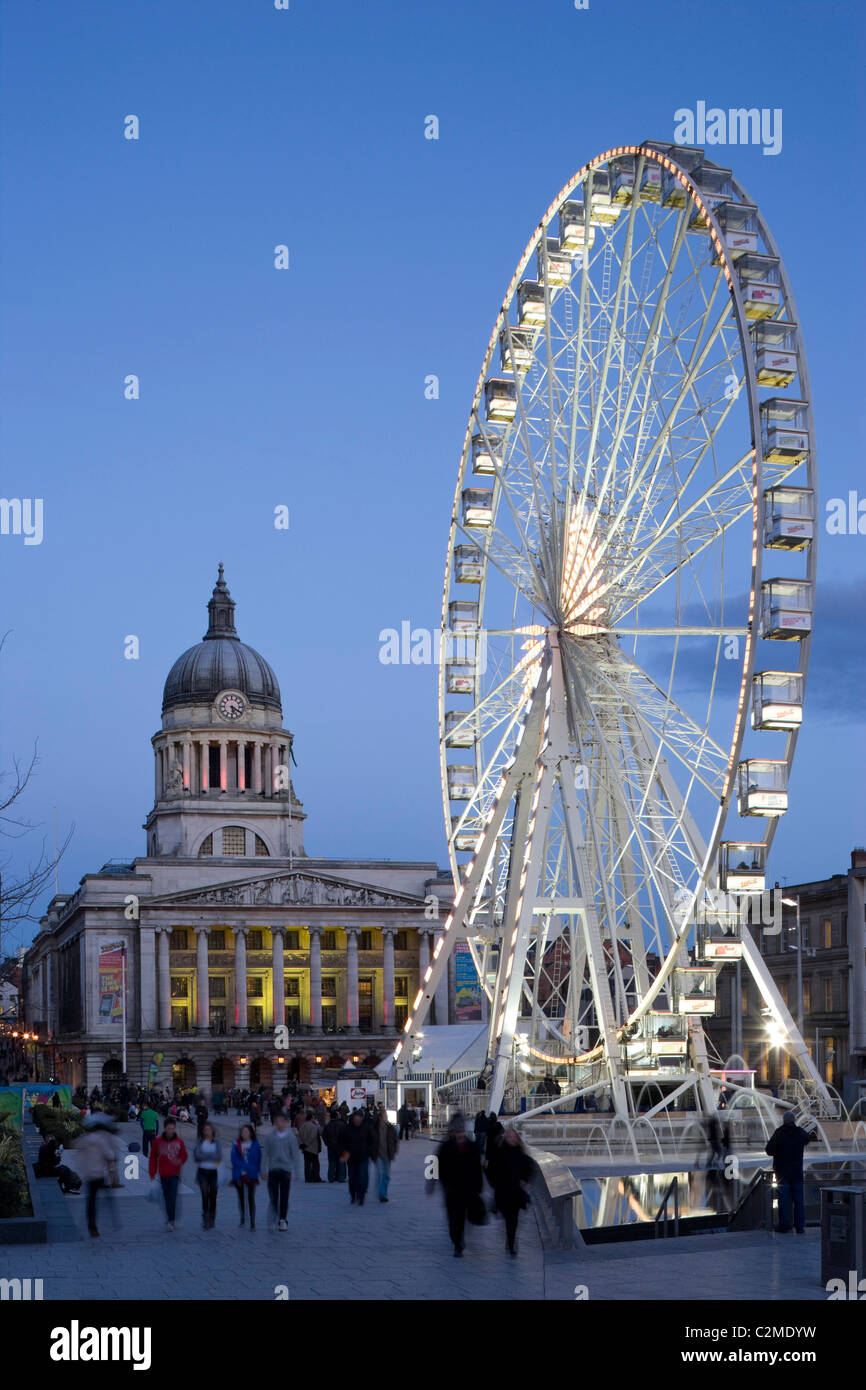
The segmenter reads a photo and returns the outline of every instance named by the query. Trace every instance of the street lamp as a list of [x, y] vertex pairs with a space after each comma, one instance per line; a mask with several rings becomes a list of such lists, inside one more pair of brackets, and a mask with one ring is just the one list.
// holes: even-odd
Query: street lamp
[[802, 1038], [804, 1025], [803, 1008], [803, 980], [802, 957], [802, 942], [800, 908], [800, 896], [798, 893], [795, 898], [782, 898], [783, 905], [796, 908], [796, 924], [797, 942], [796, 946], [797, 958], [797, 1018], [798, 1030]]

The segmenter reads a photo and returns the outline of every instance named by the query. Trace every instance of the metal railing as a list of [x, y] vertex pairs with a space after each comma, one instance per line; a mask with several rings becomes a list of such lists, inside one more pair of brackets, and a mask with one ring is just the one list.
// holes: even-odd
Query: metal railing
[[[679, 1181], [678, 1176], [674, 1175], [666, 1190], [661, 1203], [654, 1219], [654, 1238], [658, 1238], [660, 1233], [665, 1238], [668, 1234], [668, 1224], [672, 1220], [674, 1237], [679, 1236]], [[673, 1198], [673, 1217], [669, 1217], [668, 1206]]]

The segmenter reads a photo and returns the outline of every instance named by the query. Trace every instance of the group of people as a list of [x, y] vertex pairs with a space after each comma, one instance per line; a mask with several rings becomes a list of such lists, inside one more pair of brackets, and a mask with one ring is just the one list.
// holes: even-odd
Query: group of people
[[[443, 1189], [449, 1232], [455, 1258], [463, 1256], [466, 1223], [481, 1225], [486, 1223], [488, 1212], [482, 1195], [485, 1175], [493, 1194], [492, 1213], [501, 1215], [504, 1221], [507, 1253], [515, 1257], [517, 1253], [516, 1239], [520, 1212], [529, 1205], [529, 1190], [536, 1168], [515, 1128], [503, 1126], [496, 1114], [479, 1112], [474, 1120], [474, 1137], [470, 1138], [463, 1115], [455, 1115], [450, 1122], [447, 1136], [440, 1146], [438, 1154], [438, 1177]], [[435, 1190], [435, 1182], [430, 1182], [427, 1191]]]
[[[376, 1167], [378, 1201], [387, 1203], [392, 1163], [400, 1147], [395, 1125], [389, 1121], [384, 1105], [370, 1104], [350, 1112], [348, 1105], [334, 1106], [323, 1117], [292, 1102], [275, 1107], [267, 1134], [260, 1138], [255, 1122], [244, 1122], [230, 1146], [223, 1145], [202, 1098], [191, 1116], [197, 1127], [192, 1156], [201, 1197], [203, 1230], [213, 1229], [216, 1221], [218, 1190], [227, 1183], [236, 1189], [240, 1226], [256, 1230], [256, 1193], [262, 1181], [266, 1182], [271, 1214], [280, 1232], [288, 1229], [288, 1207], [292, 1180], [321, 1184], [320, 1153], [327, 1151], [327, 1181], [348, 1184], [350, 1204], [363, 1205], [369, 1188], [370, 1164]], [[154, 1192], [164, 1202], [166, 1231], [174, 1231], [181, 1176], [190, 1156], [175, 1115], [170, 1113], [161, 1121], [150, 1097], [143, 1097], [140, 1115], [142, 1146]], [[87, 1226], [91, 1237], [98, 1237], [97, 1206], [100, 1190], [120, 1185], [117, 1169], [119, 1153], [115, 1122], [105, 1113], [93, 1112], [86, 1122], [85, 1132], [76, 1142], [87, 1192]], [[44, 1171], [65, 1180], [60, 1184], [67, 1192], [65, 1173], [74, 1181], [74, 1173], [46, 1152]]]

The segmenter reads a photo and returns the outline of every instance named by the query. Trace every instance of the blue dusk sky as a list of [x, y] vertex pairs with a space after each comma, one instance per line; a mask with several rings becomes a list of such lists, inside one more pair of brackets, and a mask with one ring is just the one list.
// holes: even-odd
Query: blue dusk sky
[[[570, 0], [293, 0], [285, 12], [268, 0], [8, 1], [0, 12], [0, 183], [3, 496], [44, 498], [43, 543], [0, 536], [4, 647], [0, 661], [2, 767], [38, 746], [40, 763], [21, 810], [37, 829], [6, 846], [5, 872], [22, 872], [53, 825], [76, 831], [60, 871], [63, 891], [110, 858], [143, 854], [163, 681], [176, 656], [201, 638], [218, 561], [224, 561], [241, 637], [268, 657], [280, 680], [286, 725], [295, 734], [295, 787], [307, 810], [306, 848], [313, 856], [445, 860], [433, 668], [380, 664], [380, 629], [437, 626], [449, 515], [468, 411], [489, 333], [516, 262], [544, 209], [578, 166], [616, 143], [673, 138], [676, 109], [706, 106], [782, 109], [782, 150], [715, 147], [768, 217], [791, 275], [809, 360], [818, 432], [821, 519], [829, 498], [866, 493], [863, 459], [863, 129], [856, 94], [864, 59], [860, 4], [595, 0], [579, 11]], [[795, 882], [845, 869], [851, 846], [864, 842], [864, 535], [828, 536], [820, 525], [818, 608], [806, 719], [791, 784], [791, 808], [776, 836], [769, 877]], [[290, 270], [274, 270], [274, 246], [289, 245]], [[124, 377], [140, 377], [140, 400], [124, 400]], [[425, 376], [439, 376], [439, 400], [425, 400]], [[424, 139], [425, 116], [438, 116], [440, 139]], [[138, 141], [122, 136], [128, 114], [140, 118]], [[272, 525], [278, 504], [290, 508], [289, 530]], [[139, 638], [140, 659], [124, 659], [124, 638]]]

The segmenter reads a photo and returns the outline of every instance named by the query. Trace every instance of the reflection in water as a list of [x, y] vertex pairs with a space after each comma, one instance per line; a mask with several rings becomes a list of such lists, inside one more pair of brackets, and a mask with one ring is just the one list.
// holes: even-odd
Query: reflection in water
[[[726, 1177], [723, 1168], [713, 1167], [706, 1170], [657, 1173], [592, 1178], [580, 1177], [582, 1193], [574, 1198], [574, 1218], [577, 1225], [583, 1230], [643, 1222], [653, 1222], [674, 1176], [678, 1177], [679, 1218], [717, 1215], [726, 1216], [735, 1208], [747, 1185], [742, 1179]], [[673, 1203], [669, 1200], [668, 1215], [673, 1215]]]

